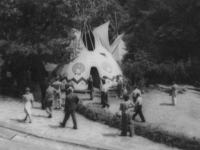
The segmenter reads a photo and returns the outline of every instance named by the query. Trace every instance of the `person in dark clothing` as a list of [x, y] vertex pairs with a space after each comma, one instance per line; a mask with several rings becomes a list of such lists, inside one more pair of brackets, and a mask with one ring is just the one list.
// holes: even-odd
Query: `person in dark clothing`
[[42, 109], [44, 110], [45, 109], [44, 102], [46, 95], [46, 90], [48, 87], [47, 79], [45, 76], [44, 80], [40, 85], [41, 93], [42, 97], [41, 101]]
[[93, 93], [93, 80], [92, 75], [90, 75], [88, 81], [87, 80], [88, 86], [88, 90], [90, 90], [90, 99], [93, 100], [93, 96], [94, 98]]
[[132, 130], [131, 131], [130, 126], [133, 126], [134, 128], [134, 125], [132, 125], [131, 120], [131, 116], [129, 110], [130, 108], [134, 107], [134, 105], [132, 101], [130, 99], [129, 101], [129, 96], [128, 94], [124, 94], [123, 96], [124, 100], [124, 102], [121, 102], [120, 107], [122, 119], [121, 121], [122, 129], [121, 136], [127, 136], [127, 132], [129, 132], [131, 137], [132, 135], [133, 137], [133, 133], [131, 132]]
[[48, 118], [52, 118], [52, 112], [53, 102], [55, 94], [59, 93], [58, 92], [55, 88], [51, 86], [51, 83], [48, 83], [48, 88], [46, 90], [46, 96], [44, 102], [45, 108], [48, 115], [49, 115]]
[[123, 82], [118, 74], [116, 78], [117, 86], [117, 97], [115, 98], [122, 98], [122, 94], [121, 96], [123, 89]]
[[68, 84], [66, 80], [63, 80], [62, 83], [64, 83], [65, 87], [65, 89], [66, 97], [69, 93], [68, 88], [71, 87], [74, 89], [73, 82], [71, 81], [68, 82]]
[[73, 92], [73, 88], [71, 87], [68, 88], [69, 93], [66, 97], [65, 107], [64, 112], [65, 112], [65, 116], [62, 123], [60, 121], [60, 125], [61, 127], [65, 127], [67, 120], [69, 119], [70, 115], [72, 116], [73, 124], [73, 126], [74, 124], [73, 129], [77, 129], [77, 122], [76, 118], [75, 111], [79, 102], [79, 99], [77, 95]]
[[139, 113], [140, 119], [141, 117], [142, 122], [145, 122], [145, 119], [143, 115], [142, 110], [143, 100], [140, 94], [138, 92], [136, 95], [137, 99], [135, 103], [135, 113], [132, 117], [133, 120], [135, 120], [135, 118]]

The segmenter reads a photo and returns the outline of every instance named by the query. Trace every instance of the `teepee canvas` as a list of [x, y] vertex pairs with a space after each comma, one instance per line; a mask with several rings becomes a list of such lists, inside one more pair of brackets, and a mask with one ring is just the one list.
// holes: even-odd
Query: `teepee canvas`
[[60, 76], [62, 80], [66, 80], [67, 82], [72, 81], [73, 83], [74, 88], [78, 90], [86, 90], [88, 86], [87, 81], [90, 75], [92, 75], [93, 76], [94, 86], [98, 87], [100, 84], [100, 78], [107, 77], [107, 83], [111, 86], [116, 85], [116, 77], [117, 75], [122, 76], [122, 72], [119, 66], [113, 57], [112, 52], [116, 51], [114, 50], [117, 46], [117, 43], [121, 43], [115, 41], [115, 46], [112, 47], [109, 43], [108, 34], [108, 30], [109, 22], [106, 23], [94, 29], [93, 31], [85, 33], [86, 34], [80, 32], [76, 32], [76, 44], [72, 43], [77, 46], [76, 47], [76, 51], [80, 51], [79, 52], [76, 57], [75, 56], [69, 64], [63, 63], [59, 65], [55, 68], [53, 72], [54, 76]]
[[122, 61], [124, 55], [125, 55], [127, 51], [126, 52], [126, 47], [124, 41], [123, 42], [122, 38], [124, 34], [120, 34], [122, 35], [119, 35], [111, 45], [111, 53], [113, 57], [117, 62], [121, 62], [121, 59]]

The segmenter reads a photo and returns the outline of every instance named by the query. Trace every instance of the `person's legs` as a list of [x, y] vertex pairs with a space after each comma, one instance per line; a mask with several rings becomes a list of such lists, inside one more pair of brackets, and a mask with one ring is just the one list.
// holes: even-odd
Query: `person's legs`
[[61, 109], [62, 104], [61, 93], [62, 92], [59, 92], [58, 97], [58, 108]]
[[51, 115], [51, 111], [50, 111], [49, 107], [45, 107], [47, 108], [45, 109], [48, 115], [50, 116]]
[[106, 93], [105, 96], [105, 104], [109, 109], [110, 106], [108, 102], [108, 93]]
[[177, 103], [177, 99], [175, 95], [174, 100], [174, 105], [178, 104]]
[[134, 105], [137, 99], [137, 97], [133, 97]]
[[32, 115], [28, 114], [29, 119], [29, 123], [31, 123], [32, 122], [31, 117], [31, 116]]
[[49, 116], [48, 117], [48, 118], [52, 118], [52, 110], [53, 100], [50, 100], [46, 102], [46, 111]]
[[61, 126], [65, 127], [67, 120], [69, 119], [70, 113], [71, 112], [67, 111], [65, 112], [65, 116], [62, 123], [61, 124], [60, 122]]
[[145, 119], [142, 112], [142, 106], [139, 105], [138, 107], [139, 115], [143, 123], [144, 121], [145, 123]]
[[122, 89], [122, 84], [120, 84], [120, 98], [122, 98], [123, 88]]
[[101, 103], [103, 106], [103, 92], [101, 92]]
[[91, 90], [90, 93], [90, 100], [93, 100], [94, 96], [93, 94], [93, 90]]
[[122, 127], [121, 136], [127, 136], [127, 117], [125, 113], [123, 113], [122, 116], [122, 120], [121, 121]]
[[133, 120], [135, 120], [135, 117], [139, 114], [138, 109], [132, 117]]
[[103, 97], [103, 104], [102, 108], [105, 108], [106, 106], [109, 107], [110, 106], [108, 102], [108, 93], [103, 92], [102, 95], [103, 93], [102, 99]]
[[46, 94], [46, 92], [44, 91], [41, 92], [42, 96], [41, 105], [42, 105], [42, 109], [45, 109], [44, 102]]
[[58, 102], [58, 95], [56, 94], [54, 98], [54, 103], [55, 109], [57, 109], [59, 105]]
[[117, 98], [120, 98], [121, 91], [120, 90], [120, 85], [118, 83], [117, 88]]
[[50, 114], [52, 117], [52, 113], [53, 107], [52, 106], [49, 107]]
[[26, 113], [26, 118], [25, 116], [24, 121], [26, 121], [28, 116]]
[[59, 109], [61, 109], [62, 103], [62, 99], [60, 97], [59, 99]]
[[176, 103], [176, 96], [172, 95], [172, 105], [174, 105], [175, 107]]
[[105, 106], [105, 98], [104, 100], [105, 95], [104, 97], [105, 93], [103, 91], [101, 94], [101, 100], [102, 108], [106, 107]]
[[74, 124], [73, 128], [76, 129], [77, 129], [77, 122], [75, 112], [75, 110], [71, 111], [72, 121], [73, 119], [73, 126]]

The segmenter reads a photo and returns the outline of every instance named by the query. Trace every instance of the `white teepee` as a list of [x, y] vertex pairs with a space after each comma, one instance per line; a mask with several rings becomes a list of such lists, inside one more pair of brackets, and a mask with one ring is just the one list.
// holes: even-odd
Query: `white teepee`
[[119, 66], [113, 57], [114, 56], [112, 55], [117, 56], [117, 52], [119, 48], [119, 45], [121, 42], [122, 35], [116, 39], [112, 45], [109, 44], [108, 31], [109, 22], [106, 23], [96, 28], [92, 31], [88, 32], [88, 31], [83, 32], [77, 31], [75, 33], [76, 39], [72, 44], [75, 48], [75, 50], [79, 52], [72, 60], [69, 64], [64, 63], [62, 64], [57, 66], [53, 72], [56, 76], [60, 76], [62, 80], [66, 80], [67, 82], [72, 81], [73, 83], [74, 88], [78, 90], [86, 90], [88, 86], [87, 81], [89, 77], [89, 75], [93, 75], [94, 85], [98, 87], [100, 83], [100, 78], [104, 77], [105, 75], [108, 79], [108, 84], [110, 84], [110, 86], [116, 85], [116, 77], [117, 75], [122, 76], [122, 72]]

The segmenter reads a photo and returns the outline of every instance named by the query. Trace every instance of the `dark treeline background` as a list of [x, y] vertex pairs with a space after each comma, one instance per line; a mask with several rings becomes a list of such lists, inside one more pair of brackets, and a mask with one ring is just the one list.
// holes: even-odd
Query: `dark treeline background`
[[123, 69], [125, 74], [134, 82], [138, 82], [145, 79], [152, 83], [171, 83], [173, 80], [180, 83], [194, 84], [195, 82], [200, 80], [200, 10], [200, 2], [196, 0], [130, 0], [127, 1], [130, 18], [130, 22], [129, 22], [125, 40], [127, 42], [128, 54], [124, 57], [123, 64], [124, 62]]
[[[170, 83], [174, 80], [179, 83], [193, 84], [200, 81], [200, 2], [197, 0], [0, 0], [0, 53], [3, 54], [3, 59], [7, 61], [5, 69], [9, 69], [16, 72], [16, 66], [9, 63], [14, 61], [19, 69], [27, 69], [29, 60], [33, 62], [37, 59], [37, 62], [48, 62], [59, 63], [64, 61], [68, 61], [73, 50], [69, 48], [70, 41], [74, 38], [71, 29], [75, 28], [80, 30], [85, 22], [93, 28], [109, 20], [110, 22], [109, 33], [111, 42], [116, 38], [118, 34], [125, 33], [124, 40], [126, 44], [128, 53], [125, 55], [121, 65], [124, 75], [130, 79], [133, 84], [140, 82], [155, 83]], [[42, 68], [42, 63], [33, 63], [38, 66], [32, 68]]]

